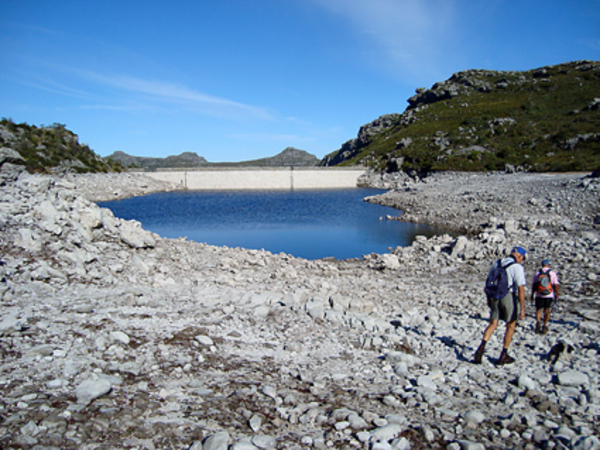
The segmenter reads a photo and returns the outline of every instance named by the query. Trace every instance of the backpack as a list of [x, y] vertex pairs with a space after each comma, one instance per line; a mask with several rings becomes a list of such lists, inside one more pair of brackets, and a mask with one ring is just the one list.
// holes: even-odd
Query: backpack
[[489, 274], [486, 280], [484, 291], [488, 298], [495, 300], [499, 300], [505, 297], [509, 293], [510, 287], [508, 284], [508, 276], [506, 269], [517, 262], [514, 260], [502, 267], [501, 260], [498, 260], [496, 266]]
[[553, 287], [551, 281], [549, 270], [547, 271], [540, 271], [538, 277], [536, 284], [536, 292], [537, 296], [545, 297], [553, 293]]

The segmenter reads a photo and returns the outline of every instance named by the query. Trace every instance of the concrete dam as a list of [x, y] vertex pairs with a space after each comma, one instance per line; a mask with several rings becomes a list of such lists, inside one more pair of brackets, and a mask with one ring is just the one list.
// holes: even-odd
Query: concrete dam
[[365, 167], [334, 168], [328, 167], [243, 167], [227, 168], [223, 167], [215, 168], [175, 169], [159, 169], [155, 172], [145, 172], [146, 175], [159, 180], [180, 184], [190, 190], [246, 190], [269, 189], [311, 189], [350, 188], [357, 187], [358, 178], [367, 171]]

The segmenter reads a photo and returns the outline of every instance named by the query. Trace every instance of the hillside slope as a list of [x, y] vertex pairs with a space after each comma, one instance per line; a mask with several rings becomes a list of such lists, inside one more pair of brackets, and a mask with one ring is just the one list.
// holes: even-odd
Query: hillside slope
[[12, 120], [4, 118], [0, 122], [0, 147], [9, 148], [19, 153], [23, 159], [22, 163], [26, 166], [29, 172], [42, 173], [62, 172], [69, 171], [78, 173], [97, 172], [107, 172], [122, 171], [123, 167], [115, 161], [103, 159], [86, 145], [79, 143], [77, 135], [67, 129], [65, 125], [56, 123], [50, 126], [37, 126], [24, 123], [16, 124]]
[[583, 171], [592, 170], [600, 166], [600, 62], [578, 61], [523, 72], [505, 71], [471, 70], [457, 73], [444, 82], [437, 83], [430, 89], [417, 89], [416, 95], [408, 99], [409, 105], [403, 113], [385, 115], [360, 128], [357, 138], [348, 141], [338, 150], [328, 155], [320, 162], [321, 166], [365, 164], [377, 170], [392, 172], [402, 170], [423, 173], [438, 170], [478, 171], [504, 169], [507, 164], [529, 171]]

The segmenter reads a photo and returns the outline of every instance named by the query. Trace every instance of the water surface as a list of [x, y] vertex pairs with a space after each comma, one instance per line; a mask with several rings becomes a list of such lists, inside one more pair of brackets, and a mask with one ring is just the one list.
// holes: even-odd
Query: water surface
[[221, 246], [263, 249], [276, 253], [283, 252], [298, 257], [313, 259], [332, 257], [339, 259], [356, 258], [371, 253], [386, 253], [391, 248], [410, 245], [417, 234], [432, 236], [437, 230], [428, 226], [384, 220], [386, 215], [399, 216], [400, 210], [364, 202], [364, 197], [385, 192], [377, 189], [352, 188], [354, 189], [247, 191], [192, 191], [161, 193], [115, 201], [98, 203], [103, 207], [110, 208], [116, 217], [141, 221], [143, 228], [168, 238], [186, 237], [190, 240]]

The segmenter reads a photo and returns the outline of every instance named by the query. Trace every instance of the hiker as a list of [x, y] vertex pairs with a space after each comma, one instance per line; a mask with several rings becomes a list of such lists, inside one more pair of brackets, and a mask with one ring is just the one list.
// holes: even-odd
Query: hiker
[[493, 273], [499, 273], [497, 269], [501, 266], [506, 269], [504, 282], [508, 293], [498, 300], [494, 299], [486, 289], [488, 304], [490, 308], [490, 321], [484, 333], [482, 341], [475, 354], [474, 363], [481, 364], [486, 344], [492, 336], [498, 325], [499, 320], [506, 321], [506, 329], [504, 337], [503, 349], [496, 365], [511, 364], [515, 359], [508, 355], [508, 350], [517, 324], [517, 320], [525, 318], [525, 288], [526, 280], [522, 263], [526, 256], [526, 249], [517, 246], [513, 248], [509, 257], [497, 260], [493, 265], [488, 276], [488, 281]]
[[[547, 258], [541, 261], [541, 269], [537, 271], [534, 275], [532, 284], [531, 299], [535, 304], [536, 310], [536, 323], [535, 334], [547, 334], [552, 304], [558, 300], [559, 294], [559, 281], [556, 272], [550, 270], [550, 262]], [[543, 326], [542, 323], [542, 310], [543, 312]]]

